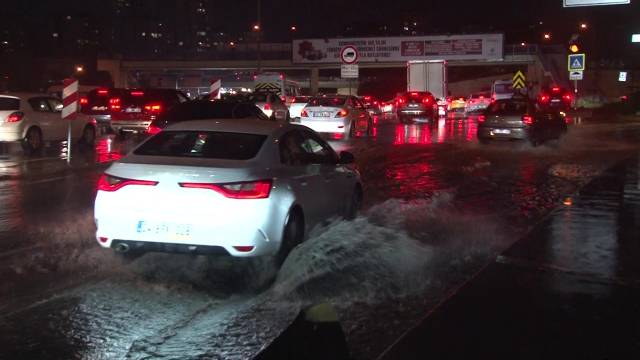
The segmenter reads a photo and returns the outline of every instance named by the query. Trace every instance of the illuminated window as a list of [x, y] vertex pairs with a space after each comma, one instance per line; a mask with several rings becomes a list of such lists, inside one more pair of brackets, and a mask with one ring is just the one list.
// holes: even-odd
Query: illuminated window
[[181, 40], [178, 44], [179, 46], [183, 46], [183, 42]]
[[146, 33], [144, 32], [143, 31], [141, 35], [143, 36], [146, 36]]
[[70, 20], [71, 18], [71, 16], [67, 16], [67, 20]]
[[205, 36], [206, 34], [206, 32], [204, 31], [199, 31], [198, 30], [197, 35], [201, 36]]
[[53, 33], [53, 37], [58, 37], [59, 36], [58, 33]]

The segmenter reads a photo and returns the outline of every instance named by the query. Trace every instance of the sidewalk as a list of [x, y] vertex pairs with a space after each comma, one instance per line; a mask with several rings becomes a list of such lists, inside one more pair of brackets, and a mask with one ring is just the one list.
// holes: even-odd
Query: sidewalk
[[492, 358], [497, 359], [569, 359], [640, 358], [640, 158], [635, 157], [613, 167], [574, 196], [473, 278], [394, 344], [380, 359]]

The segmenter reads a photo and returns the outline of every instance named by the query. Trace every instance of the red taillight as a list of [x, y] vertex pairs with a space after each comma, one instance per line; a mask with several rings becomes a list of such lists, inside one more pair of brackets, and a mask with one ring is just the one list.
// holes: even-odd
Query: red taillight
[[469, 104], [473, 104], [475, 102], [473, 100], [469, 100]]
[[405, 102], [404, 99], [399, 99], [398, 102], [399, 104], [403, 104]]
[[118, 190], [125, 186], [130, 185], [150, 186], [154, 186], [158, 184], [158, 182], [152, 181], [126, 179], [114, 177], [107, 175], [103, 175], [99, 182], [98, 187], [99, 190], [109, 192], [113, 192]]
[[147, 128], [147, 133], [150, 134], [156, 134], [162, 131], [162, 129], [152, 124]]
[[24, 113], [20, 112], [13, 112], [7, 117], [5, 121], [8, 122], [16, 122], [20, 121], [24, 117]]
[[337, 113], [335, 117], [343, 117], [347, 116], [348, 112], [347, 110], [341, 110], [341, 111]]
[[286, 96], [282, 96], [282, 101], [284, 102], [288, 101], [287, 100]]
[[308, 117], [307, 111], [303, 109], [301, 112], [301, 117]]
[[79, 103], [82, 104], [88, 104], [88, 98], [82, 97], [84, 98], [80, 98]]
[[108, 238], [106, 237], [101, 237], [99, 238], [102, 243], [106, 243], [108, 240]]
[[484, 122], [485, 121], [485, 117], [484, 115], [480, 115], [478, 118], [479, 123], [480, 122]]
[[532, 124], [533, 122], [533, 117], [529, 116], [523, 116], [522, 118], [522, 122], [526, 124]]
[[120, 103], [120, 98], [113, 98], [109, 100], [110, 106], [112, 110], [116, 110], [121, 108]]
[[268, 198], [270, 193], [272, 181], [270, 180], [259, 180], [257, 181], [229, 184], [217, 184], [195, 183], [181, 183], [180, 186], [184, 188], [213, 190], [228, 198], [235, 199], [259, 199]]
[[108, 94], [108, 90], [98, 90], [98, 94], [103, 95], [104, 95]]
[[480, 97], [479, 95], [479, 99], [484, 99], [484, 96], [481, 95]]
[[378, 101], [374, 101], [373, 103], [374, 105], [378, 105]]
[[296, 98], [292, 98], [292, 101], [290, 102], [295, 103], [296, 102]]
[[161, 110], [161, 105], [148, 105], [144, 108], [148, 111], [150, 111], [157, 112]]
[[144, 92], [138, 91], [132, 91], [130, 94], [133, 96], [143, 96], [144, 94]]
[[234, 249], [239, 252], [249, 252], [253, 250], [254, 248], [254, 246], [233, 246]]
[[430, 103], [430, 98], [428, 97], [426, 97], [421, 101], [426, 104]]
[[366, 96], [365, 95], [364, 100], [367, 101], [371, 100], [371, 97], [370, 96]]
[[542, 95], [540, 99], [544, 102], [549, 100], [549, 97], [545, 95]]
[[561, 89], [558, 87], [552, 87], [552, 91], [555, 92], [557, 92]]
[[568, 101], [571, 101], [572, 100], [572, 96], [568, 94], [567, 94], [563, 96], [564, 99]]
[[264, 109], [265, 110], [270, 110], [270, 105], [269, 104], [265, 104]]

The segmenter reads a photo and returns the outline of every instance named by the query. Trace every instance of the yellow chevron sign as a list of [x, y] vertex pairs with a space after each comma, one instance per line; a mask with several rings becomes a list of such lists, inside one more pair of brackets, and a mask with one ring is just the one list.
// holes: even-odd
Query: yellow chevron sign
[[526, 79], [524, 75], [521, 71], [519, 71], [514, 75], [513, 80], [513, 88], [516, 89], [520, 89], [525, 87], [525, 81]]
[[261, 83], [255, 85], [255, 91], [258, 92], [265, 92], [274, 93], [278, 95], [279, 97], [281, 94], [281, 88], [280, 84], [276, 83]]

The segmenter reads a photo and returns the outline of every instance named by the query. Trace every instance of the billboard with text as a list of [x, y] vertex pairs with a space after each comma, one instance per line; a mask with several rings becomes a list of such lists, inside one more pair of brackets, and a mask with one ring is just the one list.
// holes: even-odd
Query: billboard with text
[[355, 38], [314, 39], [302, 39], [293, 41], [293, 63], [341, 63], [341, 50], [348, 45], [355, 46], [358, 52], [358, 63], [375, 62], [393, 62], [419, 60], [503, 60], [503, 34], [476, 34], [470, 35], [391, 37]]
[[609, 5], [613, 5], [630, 4], [630, 0], [564, 0], [564, 7], [573, 7], [592, 6]]

